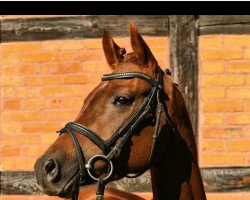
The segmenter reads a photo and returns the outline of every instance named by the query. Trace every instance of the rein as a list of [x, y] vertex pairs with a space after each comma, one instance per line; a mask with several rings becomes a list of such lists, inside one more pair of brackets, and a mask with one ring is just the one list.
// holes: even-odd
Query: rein
[[[128, 178], [134, 178], [139, 176], [143, 174], [150, 166], [155, 149], [157, 139], [159, 135], [159, 127], [161, 119], [161, 115], [163, 110], [163, 106], [160, 100], [160, 95], [162, 91], [163, 71], [158, 72], [156, 80], [152, 78], [146, 74], [139, 72], [128, 72], [107, 74], [102, 76], [102, 81], [108, 81], [118, 79], [129, 79], [138, 78], [144, 80], [153, 86], [149, 94], [144, 100], [137, 110], [133, 113], [129, 120], [111, 136], [108, 140], [104, 141], [100, 136], [93, 131], [83, 125], [74, 122], [70, 122], [65, 125], [65, 127], [58, 131], [60, 134], [67, 133], [71, 138], [74, 144], [75, 149], [78, 160], [79, 166], [79, 187], [87, 181], [85, 177], [88, 174], [90, 178], [97, 182], [96, 200], [103, 200], [103, 197], [106, 184], [110, 181], [110, 179], [113, 174], [113, 168], [114, 168], [112, 160], [116, 153], [120, 152], [125, 143], [126, 143], [135, 129], [151, 114], [155, 111], [156, 119], [152, 145], [150, 155], [147, 163], [143, 169], [137, 174], [133, 176], [127, 175]], [[86, 164], [82, 150], [76, 136], [75, 136], [74, 132], [77, 132], [87, 138], [91, 141], [102, 150], [103, 155], [93, 155]], [[108, 174], [104, 177], [98, 177], [93, 171], [95, 162], [99, 160], [104, 160], [108, 165]], [[72, 200], [76, 200], [78, 196], [79, 189], [77, 194], [73, 195]], [[118, 139], [120, 139], [118, 143]]]

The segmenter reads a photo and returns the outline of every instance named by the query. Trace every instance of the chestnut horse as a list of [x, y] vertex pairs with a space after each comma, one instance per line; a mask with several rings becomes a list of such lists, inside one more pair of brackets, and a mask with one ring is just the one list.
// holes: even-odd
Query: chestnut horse
[[[35, 172], [38, 185], [45, 194], [62, 197], [87, 200], [96, 198], [93, 188], [80, 191], [78, 197], [79, 186], [97, 182], [97, 199], [102, 199], [106, 183], [120, 179], [132, 173], [139, 175], [150, 168], [153, 196], [153, 200], [205, 200], [206, 198], [198, 163], [196, 142], [194, 137], [190, 120], [183, 98], [176, 85], [172, 81], [169, 73], [162, 71], [148, 46], [132, 23], [130, 23], [131, 42], [133, 53], [126, 53], [125, 49], [119, 47], [113, 40], [106, 30], [103, 35], [103, 47], [107, 62], [114, 70], [112, 74], [104, 75], [101, 83], [88, 95], [76, 120], [67, 124], [60, 132], [60, 136], [35, 163]], [[103, 199], [140, 200], [144, 198], [114, 189], [107, 189]]]

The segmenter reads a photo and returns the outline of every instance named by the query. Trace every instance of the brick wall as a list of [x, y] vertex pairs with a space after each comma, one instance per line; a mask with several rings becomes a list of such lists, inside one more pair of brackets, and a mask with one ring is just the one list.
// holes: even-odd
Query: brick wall
[[213, 166], [249, 166], [250, 162], [250, 35], [208, 35], [199, 37], [199, 64], [200, 68], [199, 79], [199, 83], [200, 125], [199, 137], [200, 147], [200, 162], [202, 167]]

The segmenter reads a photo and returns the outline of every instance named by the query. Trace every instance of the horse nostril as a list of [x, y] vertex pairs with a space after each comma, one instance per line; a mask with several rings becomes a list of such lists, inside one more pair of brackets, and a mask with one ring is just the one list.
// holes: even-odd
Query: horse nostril
[[53, 159], [48, 159], [45, 164], [44, 167], [44, 171], [47, 176], [47, 180], [53, 182], [55, 182], [59, 174], [59, 170], [57, 162]]

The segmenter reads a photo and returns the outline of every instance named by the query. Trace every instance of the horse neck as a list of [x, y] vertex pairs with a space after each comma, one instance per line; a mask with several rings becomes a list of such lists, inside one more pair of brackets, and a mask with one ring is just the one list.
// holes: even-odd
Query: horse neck
[[165, 150], [163, 152], [161, 159], [150, 169], [151, 173], [152, 187], [154, 200], [202, 200], [206, 199], [197, 159], [197, 149], [188, 113], [182, 96], [174, 84], [171, 89], [171, 95], [169, 95], [169, 100], [166, 104], [169, 109], [169, 113], [174, 124], [176, 132], [166, 134], [166, 129], [161, 132], [163, 138], [159, 138], [159, 141], [164, 141]]

